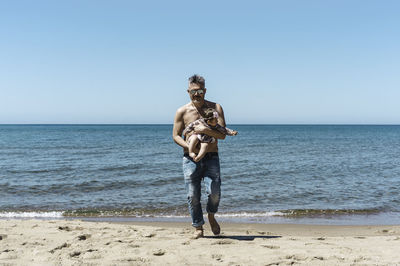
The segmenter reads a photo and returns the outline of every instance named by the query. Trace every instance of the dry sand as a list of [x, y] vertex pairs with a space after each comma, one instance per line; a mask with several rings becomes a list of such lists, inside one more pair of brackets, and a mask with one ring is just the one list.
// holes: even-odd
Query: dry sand
[[126, 223], [88, 222], [76, 220], [0, 220], [0, 265], [291, 265], [295, 264], [312, 265], [400, 265], [400, 226], [328, 226], [304, 225], [248, 224], [222, 223], [222, 236], [213, 237], [208, 226], [205, 227], [205, 238], [195, 240], [190, 239], [193, 231], [190, 225], [183, 223]]

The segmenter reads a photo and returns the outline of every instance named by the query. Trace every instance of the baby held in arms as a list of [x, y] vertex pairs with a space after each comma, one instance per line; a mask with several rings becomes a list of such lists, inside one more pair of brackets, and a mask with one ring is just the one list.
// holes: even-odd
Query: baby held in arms
[[[218, 119], [218, 114], [215, 109], [211, 108], [204, 109], [204, 117], [197, 120], [191, 123], [187, 126], [183, 132], [185, 138], [188, 133], [193, 132], [194, 128], [199, 125], [203, 125], [211, 129], [214, 129], [226, 135], [232, 136], [237, 135], [237, 131], [224, 127], [218, 124], [217, 117]], [[209, 136], [205, 134], [197, 134], [193, 133], [187, 140], [189, 152], [189, 156], [196, 162], [200, 161], [204, 157], [208, 150], [209, 143], [213, 143], [216, 141], [214, 137]], [[197, 155], [194, 151], [200, 141], [200, 149]]]

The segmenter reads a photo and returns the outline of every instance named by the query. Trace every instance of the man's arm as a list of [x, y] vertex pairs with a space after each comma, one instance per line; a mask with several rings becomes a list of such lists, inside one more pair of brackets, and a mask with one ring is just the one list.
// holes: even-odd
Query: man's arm
[[182, 147], [186, 149], [188, 149], [188, 146], [184, 139], [182, 137], [182, 133], [184, 129], [183, 112], [182, 108], [179, 108], [176, 113], [174, 120], [173, 133], [173, 139], [175, 143]]
[[[217, 139], [225, 139], [226, 135], [216, 130], [200, 125], [200, 126], [195, 127], [195, 128], [194, 132], [200, 134], [205, 134], [209, 136], [213, 137]], [[225, 122], [224, 113], [222, 107], [218, 104], [216, 104], [215, 108], [218, 113], [219, 117], [218, 118], [218, 124], [224, 127], [226, 126]]]

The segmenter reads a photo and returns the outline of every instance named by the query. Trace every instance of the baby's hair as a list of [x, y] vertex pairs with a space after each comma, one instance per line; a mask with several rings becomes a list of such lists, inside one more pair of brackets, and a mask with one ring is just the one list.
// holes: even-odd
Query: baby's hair
[[205, 120], [209, 120], [213, 118], [214, 118], [214, 112], [216, 112], [216, 110], [212, 108], [207, 108], [203, 110], [204, 112], [204, 118]]

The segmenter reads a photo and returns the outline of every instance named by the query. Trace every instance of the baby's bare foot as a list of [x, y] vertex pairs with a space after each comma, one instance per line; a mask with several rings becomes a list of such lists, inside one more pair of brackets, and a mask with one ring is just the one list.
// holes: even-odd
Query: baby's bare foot
[[190, 152], [189, 155], [191, 158], [195, 159], [197, 155], [193, 152]]
[[202, 159], [198, 157], [200, 156], [196, 156], [196, 157], [192, 159], [196, 162], [198, 162]]

